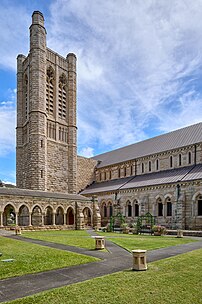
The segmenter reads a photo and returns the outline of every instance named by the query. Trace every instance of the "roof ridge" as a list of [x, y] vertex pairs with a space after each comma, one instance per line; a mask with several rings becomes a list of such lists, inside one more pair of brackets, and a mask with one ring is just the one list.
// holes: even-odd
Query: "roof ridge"
[[113, 150], [112, 150], [102, 153], [96, 155], [90, 158], [93, 159], [101, 155], [108, 154], [106, 153], [111, 153], [125, 148], [133, 146], [140, 143], [152, 140], [156, 138], [158, 138], [174, 133], [187, 129], [191, 127], [196, 126], [201, 124], [202, 126], [202, 122], [200, 122], [187, 126], [177, 129], [164, 133], [148, 138], [144, 139], [128, 145], [120, 147], [121, 148], [117, 148]]
[[114, 150], [96, 155], [90, 159], [96, 160], [101, 162], [97, 164], [97, 168], [100, 168], [116, 164], [125, 162], [139, 158], [157, 154], [163, 152], [177, 149], [202, 142], [202, 122], [192, 125], [179, 129], [150, 138]]

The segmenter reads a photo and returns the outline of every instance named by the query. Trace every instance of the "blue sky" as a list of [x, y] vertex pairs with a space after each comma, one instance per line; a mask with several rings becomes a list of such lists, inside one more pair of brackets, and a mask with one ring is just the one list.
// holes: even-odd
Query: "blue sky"
[[29, 29], [33, 10], [39, 10], [44, 14], [47, 33], [47, 46], [65, 57], [70, 52], [74, 52], [78, 57], [78, 153], [88, 157], [126, 145], [201, 121], [202, 111], [202, 0], [174, 0], [170, 1], [158, 0], [110, 0], [106, 1], [96, 0], [56, 0], [52, 1], [38, 0], [0, 0], [0, 179], [7, 182], [15, 182], [15, 137], [16, 115], [16, 58], [19, 53], [27, 55], [29, 46]]

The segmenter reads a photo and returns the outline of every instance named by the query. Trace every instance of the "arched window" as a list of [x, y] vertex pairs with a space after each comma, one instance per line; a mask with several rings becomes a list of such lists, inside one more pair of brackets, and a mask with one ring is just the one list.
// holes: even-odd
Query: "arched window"
[[198, 216], [202, 216], [202, 195], [200, 195], [197, 200], [198, 210], [197, 214], [198, 212]]
[[142, 173], [144, 173], [144, 163], [142, 163]]
[[130, 174], [132, 177], [133, 173], [133, 165], [131, 165], [130, 170]]
[[102, 175], [100, 171], [99, 176], [99, 180], [102, 181]]
[[67, 88], [67, 82], [66, 78], [64, 74], [62, 74], [59, 78], [59, 84], [58, 107], [58, 114], [60, 119], [66, 119], [67, 113], [67, 104], [66, 106], [67, 100], [67, 92], [66, 94]]
[[163, 205], [161, 199], [158, 199], [157, 204], [158, 202], [158, 216], [163, 216]]
[[156, 163], [156, 170], [159, 170], [159, 160], [157, 158]]
[[128, 217], [131, 217], [132, 215], [132, 207], [130, 202], [128, 200], [127, 205], [127, 211]]
[[112, 203], [109, 203], [108, 207], [109, 209], [109, 215], [110, 217], [113, 216], [113, 208]]
[[192, 159], [191, 155], [192, 157], [191, 152], [189, 152], [188, 155], [188, 162], [190, 165], [192, 161], [191, 157]]
[[170, 156], [170, 168], [174, 167], [173, 166], [173, 156]]
[[169, 197], [166, 201], [167, 215], [168, 216], [172, 216], [172, 204], [170, 199]]
[[181, 166], [182, 162], [182, 157], [180, 153], [179, 155], [179, 166]]
[[149, 161], [149, 172], [151, 172], [151, 161]]
[[138, 203], [135, 203], [134, 207], [135, 206], [134, 210], [135, 212], [135, 216], [138, 217], [139, 215], [139, 207]]
[[118, 168], [118, 178], [122, 177], [121, 176], [121, 170], [122, 169]]
[[103, 203], [102, 207], [102, 211], [103, 217], [107, 217], [107, 208], [106, 203]]
[[106, 180], [106, 170], [104, 173], [104, 180]]
[[46, 80], [46, 111], [49, 115], [53, 115], [54, 113], [54, 72], [52, 67], [50, 67], [47, 69]]
[[111, 170], [109, 172], [109, 179], [111, 180], [112, 177]]
[[124, 176], [128, 175], [127, 174], [127, 169], [128, 168], [124, 167]]

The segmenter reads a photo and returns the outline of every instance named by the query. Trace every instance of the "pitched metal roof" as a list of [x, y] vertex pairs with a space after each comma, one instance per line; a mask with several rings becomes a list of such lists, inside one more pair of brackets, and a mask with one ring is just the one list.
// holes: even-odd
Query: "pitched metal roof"
[[174, 169], [158, 172], [141, 175], [125, 178], [97, 183], [91, 185], [81, 192], [82, 196], [87, 194], [90, 195], [103, 192], [117, 191], [117, 190], [137, 188], [156, 185], [176, 183], [184, 181], [190, 181], [195, 180], [202, 179], [202, 165], [198, 165], [196, 166], [191, 166], [180, 168]]
[[154, 154], [171, 150], [186, 146], [191, 145], [202, 142], [202, 122], [197, 124], [193, 125], [174, 131], [152, 138], [115, 150], [98, 155], [94, 156], [92, 159], [100, 161], [96, 167], [100, 168], [114, 164], [119, 163], [138, 158]]
[[88, 200], [87, 198], [81, 195], [77, 194], [60, 193], [56, 193], [43, 191], [31, 190], [15, 188], [8, 188], [0, 187], [0, 195], [4, 195], [23, 196], [29, 196], [33, 197], [50, 198], [60, 199], [73, 200], [77, 200], [75, 201], [82, 200]]

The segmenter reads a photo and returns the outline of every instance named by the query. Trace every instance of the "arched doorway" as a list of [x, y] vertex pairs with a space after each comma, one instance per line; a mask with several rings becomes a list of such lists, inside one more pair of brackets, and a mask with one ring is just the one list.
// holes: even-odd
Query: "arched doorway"
[[15, 225], [16, 221], [16, 215], [14, 207], [10, 204], [9, 204], [4, 208], [3, 217], [3, 225], [6, 226], [10, 226]]
[[58, 207], [56, 212], [56, 216], [55, 221], [56, 225], [63, 225], [64, 223], [64, 211], [62, 207]]
[[49, 205], [45, 210], [44, 225], [53, 225], [53, 211], [51, 207]]
[[40, 207], [39, 206], [35, 206], [32, 211], [31, 220], [31, 224], [34, 226], [41, 226], [42, 224], [42, 212]]
[[87, 206], [86, 209], [85, 207], [83, 211], [84, 219], [84, 225], [87, 226], [91, 226], [91, 212], [89, 208]]
[[70, 208], [72, 207], [68, 208], [67, 215], [67, 225], [74, 225], [74, 212], [72, 208]]
[[19, 210], [19, 215], [18, 220], [19, 226], [29, 226], [29, 210], [27, 206], [26, 205], [22, 205]]

